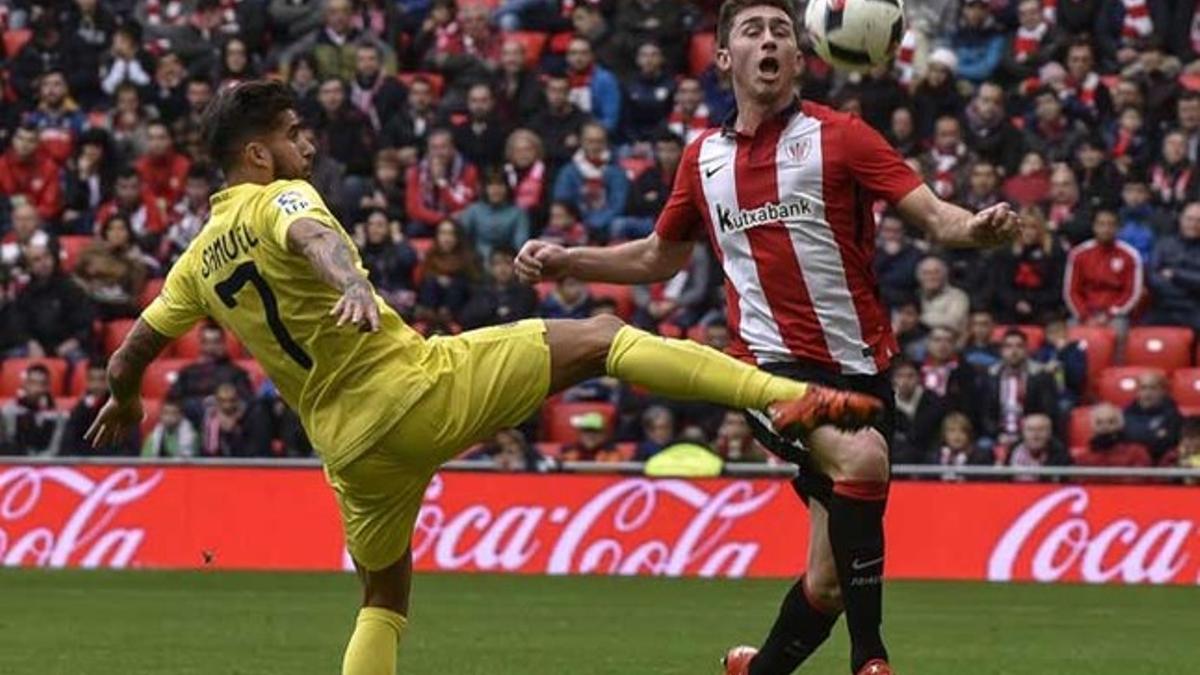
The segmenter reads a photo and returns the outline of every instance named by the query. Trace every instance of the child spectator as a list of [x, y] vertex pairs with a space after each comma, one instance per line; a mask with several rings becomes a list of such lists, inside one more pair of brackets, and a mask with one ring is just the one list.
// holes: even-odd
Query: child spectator
[[1055, 317], [1046, 323], [1044, 331], [1044, 343], [1033, 353], [1032, 358], [1043, 365], [1055, 379], [1059, 395], [1059, 408], [1064, 413], [1079, 403], [1083, 398], [1088, 378], [1086, 351], [1079, 341], [1070, 339], [1066, 320], [1061, 317]]
[[642, 440], [638, 443], [634, 459], [638, 461], [646, 461], [672, 443], [675, 437], [675, 416], [669, 408], [662, 406], [653, 406], [645, 410], [641, 417], [642, 425]]
[[172, 399], [163, 402], [158, 422], [142, 444], [141, 456], [161, 458], [183, 458], [199, 455], [199, 437], [195, 428], [183, 413], [183, 409], [180, 403]]
[[754, 438], [753, 431], [746, 420], [744, 413], [736, 411], [725, 411], [722, 421], [719, 427], [714, 447], [715, 452], [726, 462], [752, 462], [756, 463], [771, 462], [773, 458], [764, 447]]
[[1117, 238], [1133, 247], [1139, 254], [1143, 261], [1151, 260], [1157, 230], [1162, 226], [1156, 210], [1150, 202], [1151, 196], [1144, 178], [1140, 173], [1133, 172], [1128, 175], [1121, 191], [1122, 205], [1119, 212], [1120, 226]]
[[538, 314], [542, 317], [548, 319], [578, 319], [587, 318], [591, 313], [592, 298], [589, 289], [583, 282], [571, 277], [564, 277], [558, 281], [553, 289], [542, 301]]
[[493, 170], [485, 177], [483, 198], [467, 208], [461, 217], [463, 233], [473, 241], [478, 260], [488, 260], [493, 249], [501, 247], [519, 250], [530, 237], [530, 226], [526, 212], [513, 204], [510, 187], [503, 173]]
[[[976, 446], [974, 435], [974, 428], [969, 418], [960, 413], [951, 413], [942, 420], [940, 431], [940, 446], [937, 452], [935, 464], [952, 469], [967, 466], [991, 466], [996, 464], [993, 451]], [[942, 474], [942, 479], [946, 481], [962, 480], [961, 476], [951, 470]]]
[[569, 461], [616, 462], [627, 460], [612, 442], [610, 432], [604, 415], [598, 412], [589, 412], [573, 416], [569, 421], [571, 426], [577, 431], [578, 440], [564, 447], [562, 453], [562, 460]]
[[581, 221], [577, 210], [572, 203], [565, 201], [555, 201], [550, 205], [548, 220], [546, 227], [539, 236], [539, 239], [564, 246], [581, 246], [587, 243], [587, 230]]
[[51, 394], [50, 371], [42, 364], [34, 364], [27, 368], [23, 375], [23, 382], [16, 399], [0, 407], [0, 420], [3, 424], [3, 449], [6, 454], [49, 456], [58, 455], [61, 444], [65, 425], [64, 415], [56, 409], [54, 398]]

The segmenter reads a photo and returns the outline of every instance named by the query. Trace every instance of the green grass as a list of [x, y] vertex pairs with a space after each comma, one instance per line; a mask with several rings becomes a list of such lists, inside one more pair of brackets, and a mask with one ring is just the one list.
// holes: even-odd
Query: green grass
[[[270, 674], [335, 674], [357, 604], [356, 580], [348, 575], [0, 570], [0, 672], [5, 675]], [[756, 643], [767, 630], [786, 582], [421, 575], [414, 586], [412, 622], [401, 651], [400, 672], [436, 675], [622, 674], [701, 675], [719, 672], [716, 663], [725, 647], [741, 642]], [[1200, 653], [1200, 588], [1050, 586], [896, 582], [887, 586], [887, 633], [896, 666], [907, 675], [1073, 674], [1154, 675], [1197, 672], [1196, 658]], [[847, 673], [845, 628], [837, 626], [834, 637], [800, 673]]]

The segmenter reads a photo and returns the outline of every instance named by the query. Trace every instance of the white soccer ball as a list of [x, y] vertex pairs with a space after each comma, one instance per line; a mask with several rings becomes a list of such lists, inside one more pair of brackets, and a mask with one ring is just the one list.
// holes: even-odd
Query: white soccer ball
[[836, 68], [854, 71], [863, 71], [892, 59], [904, 34], [904, 13], [903, 0], [810, 0], [806, 8], [805, 23], [816, 53], [824, 60]]

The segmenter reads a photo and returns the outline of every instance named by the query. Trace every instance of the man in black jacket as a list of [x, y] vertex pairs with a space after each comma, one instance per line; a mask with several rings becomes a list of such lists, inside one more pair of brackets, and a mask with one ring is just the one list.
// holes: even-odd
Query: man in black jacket
[[495, 97], [489, 84], [475, 84], [470, 87], [467, 94], [467, 113], [452, 115], [449, 120], [455, 145], [467, 160], [482, 170], [497, 168], [503, 163], [508, 130], [496, 112]]
[[1151, 371], [1138, 376], [1135, 399], [1124, 409], [1125, 421], [1125, 436], [1127, 440], [1143, 444], [1149, 451], [1153, 460], [1156, 464], [1179, 443], [1182, 424], [1182, 416], [1176, 404], [1167, 393], [1167, 381], [1162, 373]]
[[537, 308], [538, 300], [537, 294], [531, 287], [516, 280], [514, 264], [515, 251], [501, 246], [492, 251], [489, 262], [490, 279], [475, 289], [470, 300], [461, 312], [461, 323], [466, 330], [521, 320], [532, 316]]
[[1153, 304], [1151, 322], [1168, 325], [1186, 325], [1200, 331], [1200, 202], [1192, 202], [1185, 206], [1179, 218], [1179, 234], [1160, 239], [1155, 246], [1147, 273], [1147, 283], [1152, 292]]
[[224, 330], [216, 324], [207, 324], [201, 331], [200, 346], [201, 354], [198, 360], [180, 370], [177, 378], [170, 388], [169, 397], [183, 402], [185, 414], [199, 427], [209, 401], [221, 384], [233, 384], [241, 400], [246, 404], [252, 399], [253, 391], [249, 374], [230, 359], [225, 340]]
[[529, 128], [540, 136], [546, 149], [547, 175], [555, 175], [559, 167], [568, 162], [579, 147], [581, 128], [591, 118], [569, 101], [570, 83], [566, 75], [556, 74], [548, 77], [545, 83], [546, 107], [530, 121]]
[[655, 135], [654, 142], [656, 164], [642, 173], [632, 183], [628, 196], [624, 215], [613, 220], [613, 237], [618, 238], [634, 239], [649, 235], [653, 229], [655, 219], [663, 208], [671, 191], [683, 151], [683, 141], [673, 133], [664, 130]]
[[1057, 385], [1052, 375], [1028, 358], [1027, 337], [1019, 330], [1014, 328], [1006, 331], [1001, 344], [1001, 361], [988, 370], [982, 393], [982, 406], [980, 415], [982, 423], [982, 435], [1004, 445], [1012, 444], [1019, 438], [1021, 420], [1027, 415], [1034, 413], [1046, 414], [1054, 421], [1057, 417]]
[[948, 412], [945, 399], [921, 385], [921, 377], [915, 364], [908, 361], [900, 361], [892, 367], [892, 381], [895, 392], [896, 413], [895, 418], [895, 434], [892, 445], [892, 462], [899, 464], [924, 463], [930, 459], [938, 441], [941, 422]]
[[82, 288], [73, 280], [59, 271], [56, 257], [47, 247], [33, 247], [25, 254], [32, 280], [16, 297], [17, 314], [28, 339], [29, 354], [34, 357], [49, 356], [78, 360], [84, 357], [94, 313], [91, 302]]

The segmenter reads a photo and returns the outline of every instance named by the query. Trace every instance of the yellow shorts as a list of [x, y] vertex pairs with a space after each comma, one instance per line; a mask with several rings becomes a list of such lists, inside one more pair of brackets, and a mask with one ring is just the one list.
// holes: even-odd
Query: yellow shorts
[[530, 320], [468, 332], [457, 336], [432, 338], [429, 365], [435, 383], [375, 446], [340, 469], [326, 472], [339, 504], [349, 552], [359, 564], [373, 571], [395, 563], [407, 548], [425, 490], [438, 467], [474, 443], [484, 440], [499, 430], [518, 425], [536, 413], [549, 392], [551, 366], [544, 321]]

